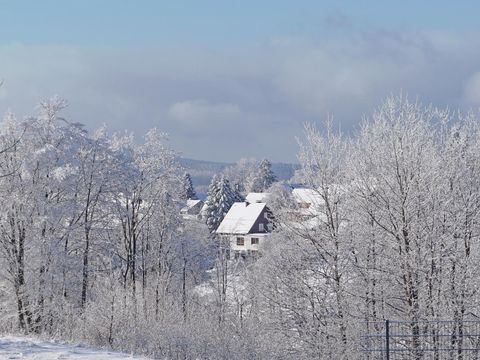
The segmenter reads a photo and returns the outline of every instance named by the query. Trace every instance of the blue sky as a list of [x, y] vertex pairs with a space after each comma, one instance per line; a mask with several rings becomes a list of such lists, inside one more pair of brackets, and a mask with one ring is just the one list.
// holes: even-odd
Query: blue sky
[[301, 136], [303, 123], [312, 121], [320, 124], [330, 115], [343, 131], [351, 132], [388, 95], [402, 91], [427, 103], [466, 110], [480, 106], [480, 44], [478, 16], [480, 5], [473, 1], [143, 1], [100, 0], [93, 1], [0, 1], [0, 78], [5, 79], [0, 91], [0, 113], [10, 110], [22, 117], [31, 114], [40, 100], [58, 94], [70, 102], [65, 114], [74, 121], [84, 122], [91, 130], [105, 122], [112, 131], [134, 131], [139, 137], [149, 128], [156, 127], [169, 133], [172, 146], [187, 157], [235, 162], [240, 157], [270, 158], [275, 161], [295, 161], [297, 150], [296, 136]]
[[325, 36], [325, 19], [343, 17], [353, 23], [399, 30], [437, 30], [469, 31], [479, 29], [478, 16], [480, 5], [477, 1], [359, 1], [312, 1], [308, 0], [300, 1], [265, 0], [261, 1], [180, 1], [142, 0], [138, 1], [114, 0], [54, 1], [50, 0], [10, 1], [1, 1], [2, 15], [0, 40], [5, 43], [16, 41], [29, 44], [56, 44], [82, 46], [155, 46], [155, 44], [181, 41], [201, 44], [232, 45], [231, 41], [250, 42], [264, 41], [273, 37], [292, 36], [317, 38]]

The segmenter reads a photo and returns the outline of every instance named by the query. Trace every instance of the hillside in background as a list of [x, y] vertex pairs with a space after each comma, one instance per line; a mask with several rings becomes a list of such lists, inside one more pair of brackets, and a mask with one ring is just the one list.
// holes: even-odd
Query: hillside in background
[[[222, 172], [226, 168], [235, 164], [232, 163], [215, 162], [211, 161], [197, 160], [185, 158], [181, 158], [179, 163], [184, 167], [186, 172], [190, 173], [195, 190], [200, 198], [205, 198], [211, 179], [214, 174]], [[272, 163], [272, 169], [278, 180], [290, 180], [298, 166], [297, 164], [279, 163]]]

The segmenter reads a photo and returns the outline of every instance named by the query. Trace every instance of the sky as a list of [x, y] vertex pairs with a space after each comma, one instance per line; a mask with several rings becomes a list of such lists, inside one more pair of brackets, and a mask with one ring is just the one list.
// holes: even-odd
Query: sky
[[134, 132], [139, 142], [148, 129], [155, 127], [169, 134], [171, 146], [187, 158], [231, 162], [243, 157], [267, 158], [276, 162], [295, 162], [305, 122], [315, 122], [320, 128], [328, 117], [344, 133], [354, 133], [388, 95], [403, 93], [424, 103], [466, 111], [480, 107], [480, 3], [476, 1], [334, 1], [230, 0], [218, 1], [82, 0], [58, 1], [48, 0], [14, 1], [0, 0], [0, 80], [0, 113], [13, 112], [19, 117], [35, 114], [38, 102], [56, 95], [65, 98], [69, 104], [63, 115], [72, 121], [83, 123], [91, 131], [105, 123], [112, 132]]

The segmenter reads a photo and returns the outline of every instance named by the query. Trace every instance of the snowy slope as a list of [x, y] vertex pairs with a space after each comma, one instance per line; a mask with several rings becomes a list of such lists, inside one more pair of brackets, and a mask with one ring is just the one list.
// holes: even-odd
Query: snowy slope
[[97, 350], [78, 345], [68, 345], [59, 343], [38, 341], [33, 339], [12, 337], [2, 337], [0, 340], [0, 360], [13, 359], [58, 360], [62, 359], [69, 360], [75, 360], [80, 359], [85, 360], [89, 359], [96, 360], [107, 360], [144, 359], [146, 358], [135, 357], [125, 354], [108, 351]]

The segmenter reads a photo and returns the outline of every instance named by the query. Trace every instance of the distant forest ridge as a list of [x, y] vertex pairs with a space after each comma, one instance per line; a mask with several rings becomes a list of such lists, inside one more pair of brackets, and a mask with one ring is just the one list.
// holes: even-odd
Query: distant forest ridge
[[[235, 165], [234, 163], [229, 163], [199, 160], [184, 158], [180, 158], [180, 163], [191, 176], [193, 184], [198, 196], [201, 198], [205, 197], [211, 180], [214, 174], [223, 172], [227, 167]], [[279, 181], [280, 180], [290, 180], [299, 166], [298, 164], [282, 163], [272, 163], [272, 170]]]

